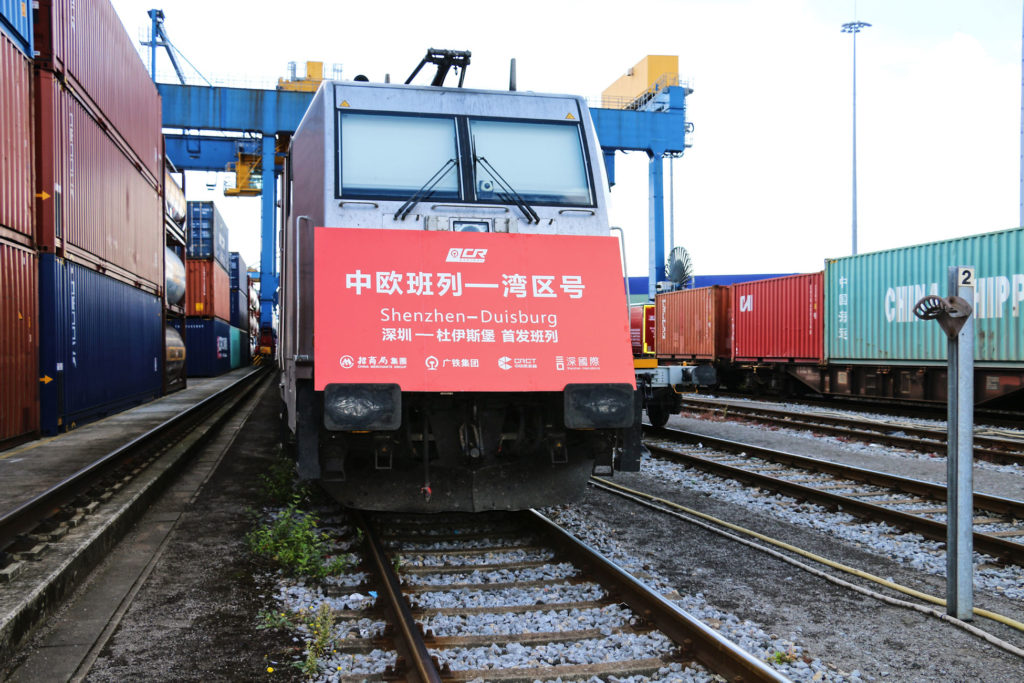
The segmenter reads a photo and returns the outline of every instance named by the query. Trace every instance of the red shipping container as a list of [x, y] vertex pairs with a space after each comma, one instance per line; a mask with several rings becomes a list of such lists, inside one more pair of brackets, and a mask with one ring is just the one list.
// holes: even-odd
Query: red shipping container
[[656, 307], [652, 304], [639, 304], [630, 307], [630, 336], [633, 356], [649, 355], [654, 353], [654, 344], [656, 333]]
[[[33, 168], [31, 90], [31, 63], [4, 31], [0, 31], [0, 136], [0, 226], [14, 231], [26, 237], [26, 244], [30, 243], [33, 231]], [[18, 239], [13, 235], [7, 235], [8, 239]]]
[[42, 250], [56, 253], [60, 249], [73, 254], [76, 248], [88, 253], [79, 257], [95, 268], [117, 267], [111, 274], [148, 283], [159, 293], [163, 288], [163, 207], [159, 193], [122, 152], [70, 92], [61, 85], [50, 72], [36, 70], [37, 191], [52, 195], [39, 203], [36, 241]]
[[191, 317], [216, 317], [226, 321], [230, 320], [230, 286], [228, 273], [219, 262], [212, 260], [187, 260], [186, 303], [186, 314]]
[[37, 433], [39, 429], [38, 322], [38, 283], [39, 271], [36, 254], [27, 248], [0, 241], [0, 443]]
[[35, 48], [44, 67], [69, 76], [75, 91], [96, 110], [96, 114], [107, 120], [154, 178], [159, 179], [162, 173], [161, 131], [162, 115], [159, 95], [146, 67], [135, 48], [133, 39], [126, 31], [109, 0], [39, 0], [34, 27]]
[[655, 348], [657, 357], [685, 360], [716, 360], [729, 358], [731, 332], [729, 287], [715, 286], [657, 294], [656, 299], [657, 330]]
[[738, 361], [819, 362], [823, 357], [823, 322], [824, 318], [823, 271], [732, 285], [733, 335], [733, 359]]

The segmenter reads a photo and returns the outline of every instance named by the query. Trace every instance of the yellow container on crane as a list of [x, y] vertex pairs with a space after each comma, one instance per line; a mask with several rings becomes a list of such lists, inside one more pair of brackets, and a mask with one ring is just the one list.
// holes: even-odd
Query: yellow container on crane
[[306, 92], [315, 92], [324, 78], [324, 63], [320, 61], [307, 61], [305, 76], [301, 78], [297, 77], [295, 62], [289, 62], [289, 78], [279, 78], [277, 88], [279, 90]]
[[660, 55], [648, 55], [602, 92], [602, 107], [614, 109], [639, 109], [660, 90], [664, 87], [679, 84], [678, 67], [678, 56]]

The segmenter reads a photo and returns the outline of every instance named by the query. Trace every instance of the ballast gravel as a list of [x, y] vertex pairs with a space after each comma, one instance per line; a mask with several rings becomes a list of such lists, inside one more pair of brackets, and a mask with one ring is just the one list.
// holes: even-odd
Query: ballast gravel
[[[908, 533], [885, 523], [864, 522], [849, 514], [833, 512], [812, 503], [800, 502], [779, 494], [752, 495], [750, 487], [672, 462], [645, 456], [640, 464], [643, 473], [711, 497], [739, 505], [751, 510], [770, 514], [794, 525], [812, 528], [872, 550], [921, 571], [943, 577], [946, 569], [944, 543], [925, 539], [918, 534]], [[974, 553], [975, 586], [1015, 600], [1024, 600], [1024, 568], [1014, 565], [999, 567], [993, 566], [994, 559], [984, 554]], [[940, 521], [945, 516], [933, 517]]]
[[514, 548], [521, 547], [524, 543], [523, 539], [497, 535], [493, 537], [474, 539], [451, 540], [428, 542], [392, 540], [384, 541], [384, 545], [392, 550], [401, 549], [403, 553], [413, 553], [417, 551], [442, 551], [489, 548]]
[[796, 642], [796, 638], [782, 639], [768, 633], [756, 624], [708, 604], [702, 594], [682, 595], [674, 588], [669, 580], [641, 562], [636, 555], [623, 547], [616, 539], [617, 532], [573, 505], [544, 508], [543, 513], [659, 592], [667, 599], [711, 627], [749, 653], [766, 662], [771, 658], [783, 660], [791, 657], [795, 662], [775, 661], [768, 664], [794, 681], [833, 682], [838, 683], [862, 680], [859, 670], [846, 673], [833, 670], [816, 657], [809, 662], [803, 661], [803, 648]]
[[671, 651], [675, 645], [659, 631], [646, 634], [633, 634], [617, 633], [598, 639], [564, 642], [556, 642], [540, 645], [528, 645], [519, 643], [493, 644], [488, 647], [439, 649], [431, 651], [443, 665], [447, 665], [454, 670], [488, 670], [588, 664], [650, 659]]
[[494, 589], [490, 590], [470, 589], [456, 589], [448, 591], [432, 591], [412, 595], [409, 601], [419, 608], [430, 608], [526, 606], [533, 605], [556, 605], [565, 603], [586, 602], [599, 600], [606, 596], [604, 589], [598, 585], [589, 583], [579, 584], [562, 583], [539, 587]]
[[549, 581], [557, 579], [566, 579], [579, 573], [577, 569], [570, 564], [563, 562], [558, 564], [551, 564], [540, 567], [525, 567], [518, 569], [497, 569], [489, 571], [477, 571], [452, 573], [448, 572], [433, 574], [405, 574], [402, 581], [409, 586], [431, 586], [448, 585], [456, 583], [469, 584], [522, 583], [528, 581]]
[[292, 583], [282, 578], [275, 599], [283, 608], [294, 613], [317, 611], [321, 605], [328, 605], [333, 611], [350, 611], [367, 609], [374, 604], [377, 598], [370, 594], [355, 593], [332, 596], [325, 595], [323, 589], [319, 586], [308, 586], [303, 583]]
[[568, 631], [600, 629], [607, 635], [614, 629], [628, 624], [633, 617], [632, 611], [617, 604], [601, 608], [533, 611], [518, 615], [513, 620], [505, 613], [492, 613], [457, 615], [437, 615], [423, 619], [424, 628], [433, 631], [434, 635], [440, 637], [471, 635], [487, 635], [504, 636], [531, 633], [552, 633]]
[[537, 550], [518, 550], [461, 555], [434, 554], [422, 555], [402, 551], [398, 555], [401, 566], [424, 567], [466, 567], [505, 563], [538, 562], [547, 562], [554, 558], [554, 552], [545, 548]]

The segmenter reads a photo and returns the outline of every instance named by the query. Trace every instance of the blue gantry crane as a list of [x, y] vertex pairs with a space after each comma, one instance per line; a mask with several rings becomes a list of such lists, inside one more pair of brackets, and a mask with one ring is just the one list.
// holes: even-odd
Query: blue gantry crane
[[[283, 168], [275, 163], [278, 141], [294, 133], [314, 94], [303, 78], [302, 87], [290, 88], [287, 83], [275, 90], [187, 85], [173, 48], [163, 27], [163, 11], [151, 9], [152, 35], [146, 45], [151, 48], [151, 71], [155, 81], [156, 51], [162, 46], [168, 51], [181, 83], [157, 83], [163, 104], [163, 126], [188, 132], [164, 135], [166, 155], [178, 170], [223, 171], [245, 155], [257, 158], [262, 178], [261, 188], [260, 321], [261, 334], [272, 328], [279, 277], [276, 260], [276, 178]], [[688, 145], [687, 133], [691, 128], [686, 119], [686, 96], [692, 91], [670, 75], [652, 80], [620, 105], [607, 92], [605, 99], [612, 106], [591, 109], [602, 148], [610, 185], [615, 183], [614, 154], [618, 151], [642, 151], [650, 157], [649, 274], [649, 294], [653, 298], [665, 262], [663, 168], [663, 157], [681, 155]]]

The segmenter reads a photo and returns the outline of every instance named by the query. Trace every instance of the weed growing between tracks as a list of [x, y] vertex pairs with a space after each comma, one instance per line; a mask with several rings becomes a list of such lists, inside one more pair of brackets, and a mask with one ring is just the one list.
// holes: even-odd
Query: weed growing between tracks
[[246, 536], [250, 550], [256, 555], [271, 561], [290, 576], [305, 576], [318, 579], [341, 574], [349, 567], [348, 557], [328, 556], [329, 535], [318, 528], [318, 519], [311, 513], [301, 509], [302, 495], [297, 492], [285, 508], [271, 515], [270, 519], [257, 527]]
[[304, 663], [296, 663], [305, 675], [312, 677], [319, 673], [320, 660], [334, 648], [336, 640], [334, 631], [335, 619], [330, 606], [326, 604], [321, 604], [318, 610], [310, 614], [305, 624], [311, 638], [307, 640], [307, 657]]
[[[267, 505], [261, 510], [252, 510], [253, 527], [246, 537], [247, 546], [257, 560], [300, 584], [317, 584], [327, 578], [344, 574], [353, 566], [353, 556], [338, 552], [335, 539], [321, 527], [318, 512], [335, 506], [317, 489], [295, 479], [295, 461], [283, 454], [259, 477], [260, 495]], [[330, 605], [322, 604], [317, 607], [300, 607], [296, 610], [266, 609], [258, 613], [258, 630], [277, 630], [299, 636], [304, 642], [304, 657], [297, 657], [288, 666], [310, 680], [319, 676], [322, 663], [331, 656], [337, 640], [335, 616]]]

